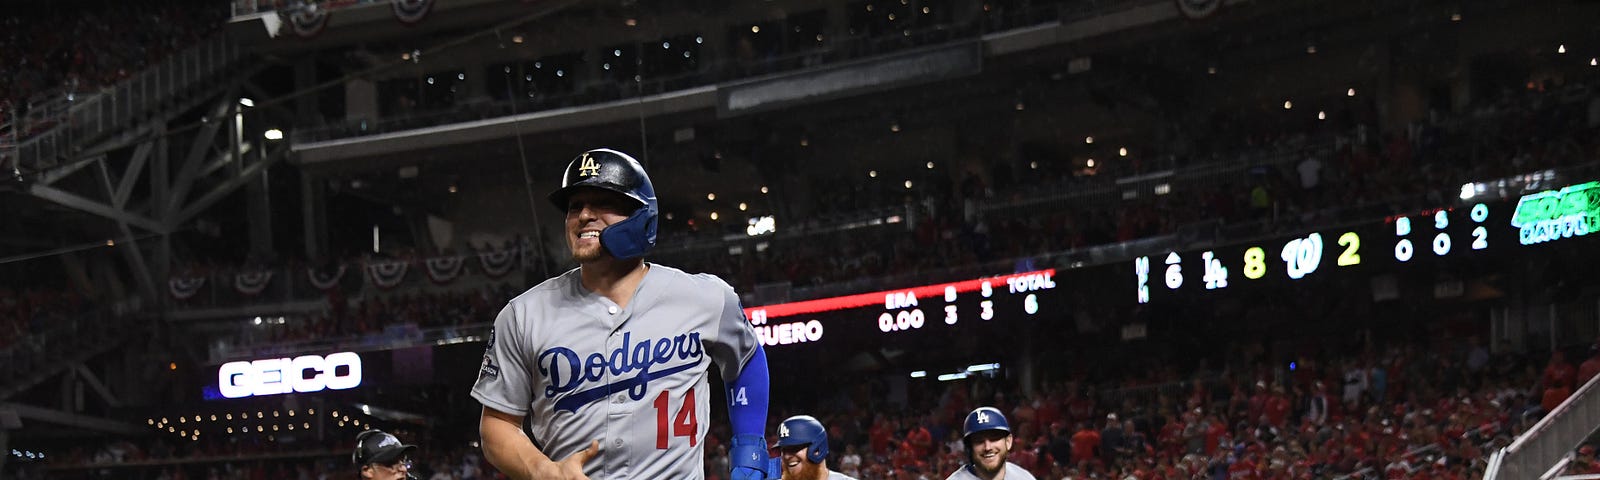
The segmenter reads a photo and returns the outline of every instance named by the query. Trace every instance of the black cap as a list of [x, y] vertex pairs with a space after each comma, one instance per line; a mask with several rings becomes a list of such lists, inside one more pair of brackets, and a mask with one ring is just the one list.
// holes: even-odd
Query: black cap
[[396, 436], [377, 430], [367, 430], [357, 435], [357, 444], [351, 460], [357, 465], [376, 464], [389, 464], [417, 450], [416, 445], [404, 445]]

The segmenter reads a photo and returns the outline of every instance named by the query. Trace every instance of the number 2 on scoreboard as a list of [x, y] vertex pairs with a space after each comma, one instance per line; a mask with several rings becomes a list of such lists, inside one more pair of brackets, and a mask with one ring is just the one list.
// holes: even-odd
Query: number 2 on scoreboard
[[1346, 247], [1345, 251], [1340, 255], [1337, 261], [1337, 266], [1344, 266], [1359, 265], [1361, 262], [1361, 258], [1358, 252], [1360, 245], [1360, 239], [1358, 234], [1354, 232], [1347, 232], [1338, 239], [1338, 244]]
[[[658, 430], [656, 441], [656, 449], [668, 449], [669, 431], [670, 427], [670, 436], [679, 436], [688, 437], [691, 448], [696, 444], [697, 424], [695, 397], [695, 393], [692, 388], [687, 391], [686, 397], [680, 405], [678, 413], [669, 426], [668, 420], [669, 398], [669, 391], [663, 391], [654, 402], [657, 413], [656, 417]], [[738, 395], [743, 398], [743, 391]]]

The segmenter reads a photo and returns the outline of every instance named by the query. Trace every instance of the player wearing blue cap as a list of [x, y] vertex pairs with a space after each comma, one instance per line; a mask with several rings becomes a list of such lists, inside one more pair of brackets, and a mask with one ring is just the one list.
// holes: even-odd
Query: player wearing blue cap
[[605, 148], [585, 152], [567, 165], [561, 187], [548, 197], [565, 215], [565, 236], [577, 268], [545, 281], [512, 300], [497, 316], [472, 395], [483, 405], [480, 427], [484, 456], [511, 479], [704, 479], [704, 439], [709, 427], [709, 371], [715, 367], [726, 382], [733, 435], [729, 471], [732, 480], [759, 480], [774, 477], [765, 439], [768, 380], [766, 357], [733, 289], [715, 276], [688, 273], [641, 259], [656, 242], [658, 206], [654, 188], [641, 164], [626, 154]]
[[999, 410], [993, 407], [980, 407], [968, 414], [963, 424], [963, 440], [970, 463], [965, 465], [950, 475], [946, 480], [1035, 480], [1034, 476], [1026, 470], [1017, 465], [1007, 461], [1013, 446], [1013, 439], [1007, 420]]
[[857, 480], [847, 475], [830, 471], [827, 465], [829, 442], [825, 428], [818, 420], [810, 416], [802, 415], [791, 417], [780, 424], [778, 444], [781, 478], [785, 480]]

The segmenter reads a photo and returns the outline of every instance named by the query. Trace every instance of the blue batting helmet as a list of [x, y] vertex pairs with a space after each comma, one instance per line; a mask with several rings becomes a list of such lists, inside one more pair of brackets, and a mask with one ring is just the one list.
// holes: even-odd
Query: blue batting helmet
[[800, 445], [805, 445], [809, 448], [807, 459], [813, 463], [822, 463], [828, 453], [828, 440], [825, 428], [818, 420], [811, 416], [801, 415], [788, 418], [780, 424], [778, 446], [782, 447]]
[[967, 442], [974, 433], [992, 430], [1001, 430], [1010, 433], [1009, 425], [1004, 415], [997, 408], [985, 406], [975, 409], [966, 416], [963, 427], [963, 440]]
[[659, 210], [655, 191], [647, 173], [639, 162], [628, 155], [615, 150], [601, 148], [585, 152], [570, 162], [564, 173], [561, 188], [549, 194], [549, 198], [560, 210], [568, 210], [568, 200], [575, 190], [584, 187], [600, 188], [622, 194], [639, 203], [640, 207], [632, 213], [628, 219], [609, 226], [600, 232], [601, 245], [615, 257], [624, 259], [640, 257], [655, 245]]

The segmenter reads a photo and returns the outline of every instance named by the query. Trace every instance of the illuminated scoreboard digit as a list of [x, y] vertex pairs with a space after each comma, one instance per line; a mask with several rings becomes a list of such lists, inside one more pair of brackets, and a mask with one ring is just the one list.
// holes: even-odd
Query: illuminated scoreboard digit
[[748, 308], [744, 312], [763, 344], [772, 346], [825, 341], [830, 332], [843, 329], [843, 335], [876, 334], [890, 337], [960, 327], [965, 324], [996, 322], [1038, 315], [1047, 311], [1047, 305], [1056, 304], [1043, 296], [1057, 289], [1056, 270], [1050, 269], [933, 285]]
[[[1496, 242], [1496, 228], [1508, 224], [1519, 229], [1523, 245], [1580, 236], [1600, 229], [1600, 181], [1525, 196], [1507, 221], [1511, 209], [1504, 203], [1480, 203], [1394, 215], [1381, 220], [1334, 230], [1312, 231], [1266, 243], [1224, 246], [1196, 252], [1171, 251], [1134, 258], [1133, 279], [1137, 304], [1159, 302], [1162, 297], [1203, 295], [1236, 287], [1345, 275], [1348, 271], [1397, 268], [1419, 264], [1419, 257], [1445, 262], [1486, 251]], [[1191, 282], [1191, 272], [1199, 272], [1199, 283]], [[1362, 249], [1377, 247], [1376, 253]]]

